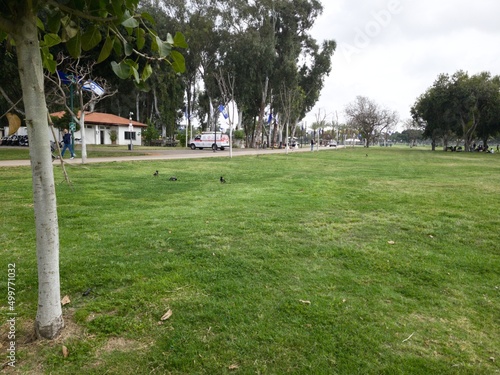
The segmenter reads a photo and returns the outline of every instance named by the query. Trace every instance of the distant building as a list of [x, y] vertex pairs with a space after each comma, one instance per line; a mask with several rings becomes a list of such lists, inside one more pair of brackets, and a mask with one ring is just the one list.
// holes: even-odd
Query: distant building
[[[132, 144], [139, 146], [142, 144], [141, 134], [144, 128], [148, 128], [146, 124], [115, 115], [106, 113], [94, 112], [85, 114], [85, 140], [86, 144], [99, 145], [109, 145], [113, 144], [122, 145], [126, 145], [130, 144], [130, 137], [132, 137]], [[75, 140], [81, 140], [81, 130], [74, 133]], [[50, 115], [54, 117], [62, 117], [65, 112], [57, 112]], [[112, 142], [111, 137], [114, 131], [116, 135], [116, 142]], [[132, 131], [129, 130], [130, 122], [132, 125]]]

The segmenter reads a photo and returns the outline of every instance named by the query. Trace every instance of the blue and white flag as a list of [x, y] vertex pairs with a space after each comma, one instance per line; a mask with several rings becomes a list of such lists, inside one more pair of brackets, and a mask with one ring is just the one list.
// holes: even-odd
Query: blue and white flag
[[91, 91], [96, 94], [96, 95], [101, 96], [105, 93], [105, 90], [95, 82], [90, 80], [88, 81], [86, 81], [82, 87], [82, 89], [87, 91]]
[[63, 72], [58, 70], [57, 73], [60, 79], [63, 84], [67, 84], [68, 85], [72, 83], [71, 79]]
[[228, 119], [228, 114], [226, 108], [225, 109], [224, 105], [219, 105], [219, 111], [221, 112], [225, 119]]

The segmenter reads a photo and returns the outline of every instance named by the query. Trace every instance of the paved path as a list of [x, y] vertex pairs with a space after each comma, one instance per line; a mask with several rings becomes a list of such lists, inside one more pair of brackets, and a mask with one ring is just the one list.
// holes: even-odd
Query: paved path
[[[197, 150], [175, 149], [170, 149], [160, 150], [136, 150], [143, 155], [132, 156], [134, 155], [122, 156], [117, 155], [110, 157], [105, 157], [87, 158], [86, 164], [95, 163], [129, 161], [164, 160], [218, 157], [230, 157], [230, 151], [228, 150], [214, 152], [210, 150]], [[286, 149], [233, 149], [232, 153], [233, 157], [250, 155], [265, 154], [286, 154]], [[0, 160], [0, 167], [30, 166], [30, 160]], [[289, 154], [300, 152], [310, 152], [310, 147], [303, 147], [303, 148], [287, 150]], [[66, 158], [64, 160], [66, 164], [82, 164], [81, 158], [72, 159]], [[319, 147], [319, 151], [328, 150], [335, 150], [335, 148], [323, 147]], [[54, 163], [55, 166], [59, 161], [55, 160]]]

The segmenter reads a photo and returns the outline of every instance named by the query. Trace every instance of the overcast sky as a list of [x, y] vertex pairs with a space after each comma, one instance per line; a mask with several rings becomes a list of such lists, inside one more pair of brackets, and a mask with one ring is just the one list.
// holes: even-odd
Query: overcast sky
[[337, 43], [337, 49], [332, 60], [332, 71], [326, 79], [319, 101], [315, 107], [306, 117], [308, 127], [314, 122], [319, 112], [327, 115], [327, 121], [331, 121], [337, 112], [340, 123], [344, 118], [344, 107], [359, 95], [368, 97], [380, 105], [398, 112], [402, 121], [411, 117], [409, 111], [418, 96], [431, 86], [440, 73], [452, 74], [459, 70], [467, 71], [471, 75], [487, 70], [494, 75], [500, 75], [500, 1], [492, 0], [322, 0], [324, 12], [317, 20], [311, 34], [319, 42], [325, 39], [334, 39]]

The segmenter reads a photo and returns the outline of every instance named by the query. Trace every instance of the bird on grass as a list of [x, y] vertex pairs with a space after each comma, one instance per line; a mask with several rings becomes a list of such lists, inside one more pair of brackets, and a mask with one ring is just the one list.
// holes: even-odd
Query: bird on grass
[[159, 175], [159, 171], [157, 169], [153, 175], [156, 177]]
[[220, 178], [220, 182], [223, 183], [227, 182], [226, 181], [222, 175]]
[[177, 177], [173, 176], [172, 175], [169, 179], [169, 181], [177, 181]]

